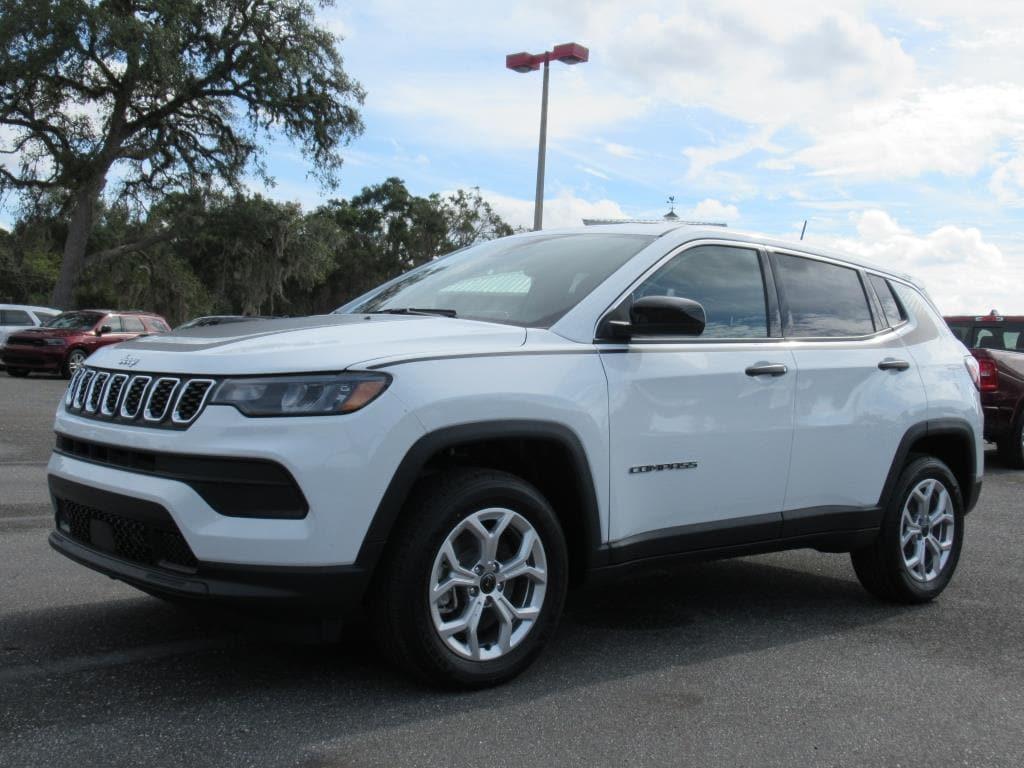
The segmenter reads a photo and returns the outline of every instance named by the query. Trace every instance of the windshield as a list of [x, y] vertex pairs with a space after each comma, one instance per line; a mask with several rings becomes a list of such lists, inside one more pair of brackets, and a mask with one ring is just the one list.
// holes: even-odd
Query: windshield
[[532, 327], [548, 328], [584, 298], [609, 276], [655, 239], [645, 235], [584, 233], [494, 240], [476, 245], [424, 265], [335, 311], [354, 314], [404, 310], [453, 310], [457, 317]]
[[59, 315], [44, 323], [43, 327], [60, 329], [83, 330], [91, 330], [103, 315], [98, 313], [82, 312], [67, 312]]

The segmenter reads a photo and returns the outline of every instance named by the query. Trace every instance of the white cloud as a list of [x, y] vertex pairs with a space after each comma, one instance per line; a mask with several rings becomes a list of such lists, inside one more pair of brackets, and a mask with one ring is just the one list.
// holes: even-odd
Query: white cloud
[[680, 212], [680, 216], [685, 220], [720, 223], [732, 223], [741, 217], [738, 208], [734, 205], [722, 203], [718, 200], [709, 198], [703, 200], [691, 209]]
[[993, 306], [1006, 313], [1024, 312], [1024, 301], [1019, 288], [1024, 280], [1024, 252], [1008, 256], [995, 244], [986, 240], [977, 228], [946, 225], [922, 235], [902, 226], [884, 210], [872, 209], [854, 215], [858, 237], [832, 237], [808, 235], [807, 239], [860, 257], [881, 266], [910, 274], [923, 283], [942, 311], [947, 314], [987, 312]]
[[587, 174], [603, 180], [610, 180], [609, 176], [601, 171], [591, 167], [578, 164], [577, 169]]
[[[565, 190], [553, 198], [545, 198], [543, 220], [544, 229], [574, 226], [581, 226], [583, 218], [626, 218], [625, 214], [618, 203], [608, 199], [588, 200], [579, 197], [569, 190]], [[532, 228], [534, 212], [534, 201], [517, 198], [481, 189], [481, 194], [493, 207], [498, 214], [514, 227]]]
[[1014, 207], [1024, 207], [1024, 154], [1020, 154], [998, 167], [991, 177], [989, 188], [999, 202], [1004, 205]]
[[628, 159], [636, 159], [639, 155], [639, 150], [633, 147], [613, 142], [604, 142], [603, 147], [607, 153], [617, 157]]

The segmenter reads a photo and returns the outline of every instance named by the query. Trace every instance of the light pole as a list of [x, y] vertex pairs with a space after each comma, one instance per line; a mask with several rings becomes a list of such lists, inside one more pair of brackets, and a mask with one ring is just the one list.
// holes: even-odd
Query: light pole
[[539, 69], [542, 63], [544, 68], [540, 128], [535, 199], [534, 231], [542, 229], [546, 143], [549, 70], [549, 64], [553, 60], [572, 65], [589, 61], [589, 49], [576, 43], [567, 43], [555, 46], [552, 50], [539, 54], [531, 54], [524, 52], [506, 55], [506, 68], [521, 73], [527, 73]]

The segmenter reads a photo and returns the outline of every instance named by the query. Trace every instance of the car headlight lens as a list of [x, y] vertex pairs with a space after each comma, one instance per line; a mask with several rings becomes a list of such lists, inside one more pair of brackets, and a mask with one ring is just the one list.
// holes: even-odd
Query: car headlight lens
[[390, 382], [390, 375], [378, 373], [342, 373], [226, 379], [222, 382], [210, 400], [211, 404], [232, 405], [247, 416], [257, 417], [280, 416], [305, 416], [343, 414], [357, 411], [371, 402], [385, 390]]
[[62, 338], [48, 338], [44, 340], [44, 341], [47, 346], [66, 346], [66, 340]]

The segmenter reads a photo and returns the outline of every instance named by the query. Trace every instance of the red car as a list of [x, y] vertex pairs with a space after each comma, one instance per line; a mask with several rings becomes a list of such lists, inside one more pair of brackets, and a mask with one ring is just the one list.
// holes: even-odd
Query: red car
[[78, 310], [63, 313], [45, 323], [42, 327], [10, 334], [0, 352], [0, 358], [11, 376], [22, 377], [31, 372], [59, 372], [68, 379], [93, 351], [103, 346], [114, 344], [143, 335], [169, 332], [169, 326], [160, 315], [136, 311]]
[[1024, 469], [1024, 316], [1002, 316], [994, 311], [986, 316], [957, 316], [945, 318], [950, 328], [970, 350], [979, 363], [981, 396], [985, 419], [984, 437], [998, 445], [1001, 459], [1011, 466]]

